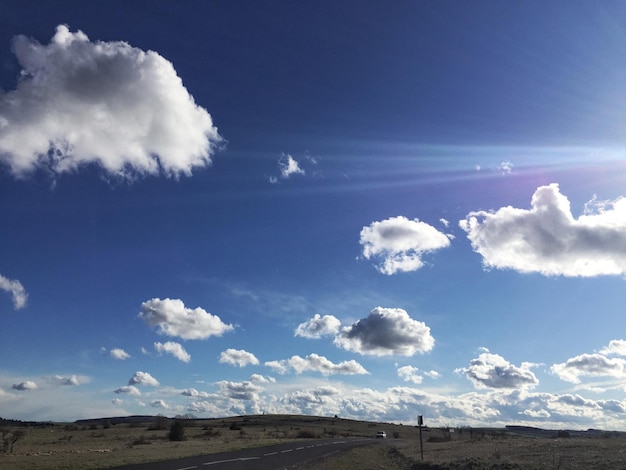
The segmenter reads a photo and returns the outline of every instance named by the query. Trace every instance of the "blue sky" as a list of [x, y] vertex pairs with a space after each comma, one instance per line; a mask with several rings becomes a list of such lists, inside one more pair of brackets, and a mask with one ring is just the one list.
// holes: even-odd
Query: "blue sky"
[[543, 427], [625, 429], [626, 339], [623, 329], [626, 250], [625, 75], [626, 6], [621, 2], [392, 2], [355, 1], [253, 2], [6, 2], [0, 1], [0, 412], [1, 417], [29, 420], [62, 420], [132, 414], [193, 414], [201, 418], [250, 413], [302, 413], [414, 424], [419, 413], [428, 425], [529, 425]]

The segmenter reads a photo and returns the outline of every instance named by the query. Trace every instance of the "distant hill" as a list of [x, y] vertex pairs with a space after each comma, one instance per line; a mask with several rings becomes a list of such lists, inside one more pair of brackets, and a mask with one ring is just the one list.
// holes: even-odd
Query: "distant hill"
[[[133, 416], [111, 417], [87, 419], [76, 420], [74, 424], [83, 426], [111, 424], [111, 425], [124, 424], [138, 424], [151, 423], [158, 419], [158, 416], [146, 415], [131, 415]], [[168, 419], [167, 417], [162, 419]]]
[[533, 437], [551, 438], [560, 437], [601, 437], [622, 435], [623, 433], [615, 431], [604, 431], [595, 429], [579, 430], [550, 430], [528, 426], [512, 425], [508, 425], [504, 428], [510, 432], [521, 435]]

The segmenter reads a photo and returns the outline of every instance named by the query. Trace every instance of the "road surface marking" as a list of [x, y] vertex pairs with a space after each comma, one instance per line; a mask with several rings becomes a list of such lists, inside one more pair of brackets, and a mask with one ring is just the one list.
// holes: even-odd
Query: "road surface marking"
[[239, 458], [216, 461], [208, 462], [201, 464], [205, 466], [219, 464], [225, 463], [242, 461], [255, 460], [261, 458], [259, 457], [250, 457], [246, 458]]

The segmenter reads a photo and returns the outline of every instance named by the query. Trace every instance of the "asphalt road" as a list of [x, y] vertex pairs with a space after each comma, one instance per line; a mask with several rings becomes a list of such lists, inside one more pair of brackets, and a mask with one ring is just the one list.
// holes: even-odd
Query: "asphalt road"
[[334, 453], [358, 447], [380, 444], [385, 440], [370, 438], [348, 438], [342, 439], [308, 440], [243, 450], [165, 461], [116, 467], [110, 470], [258, 470], [281, 470], [291, 468], [309, 461], [330, 455]]

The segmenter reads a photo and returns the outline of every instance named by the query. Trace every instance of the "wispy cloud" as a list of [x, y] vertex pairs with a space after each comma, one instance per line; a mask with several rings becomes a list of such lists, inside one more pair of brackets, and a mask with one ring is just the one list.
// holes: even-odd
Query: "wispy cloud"
[[300, 166], [300, 164], [292, 155], [288, 154], [283, 154], [278, 161], [279, 176], [270, 176], [269, 181], [273, 184], [278, 183], [279, 179], [288, 179], [294, 175], [303, 175], [307, 172]]
[[54, 385], [67, 386], [76, 386], [80, 385], [80, 381], [77, 375], [73, 375], [69, 376], [53, 375], [49, 379]]
[[514, 165], [509, 161], [502, 161], [498, 167], [499, 171], [503, 174], [511, 174], [513, 170]]
[[7, 292], [11, 295], [15, 309], [19, 310], [25, 307], [28, 297], [26, 292], [22, 284], [17, 280], [13, 280], [5, 277], [0, 274], [0, 290]]

